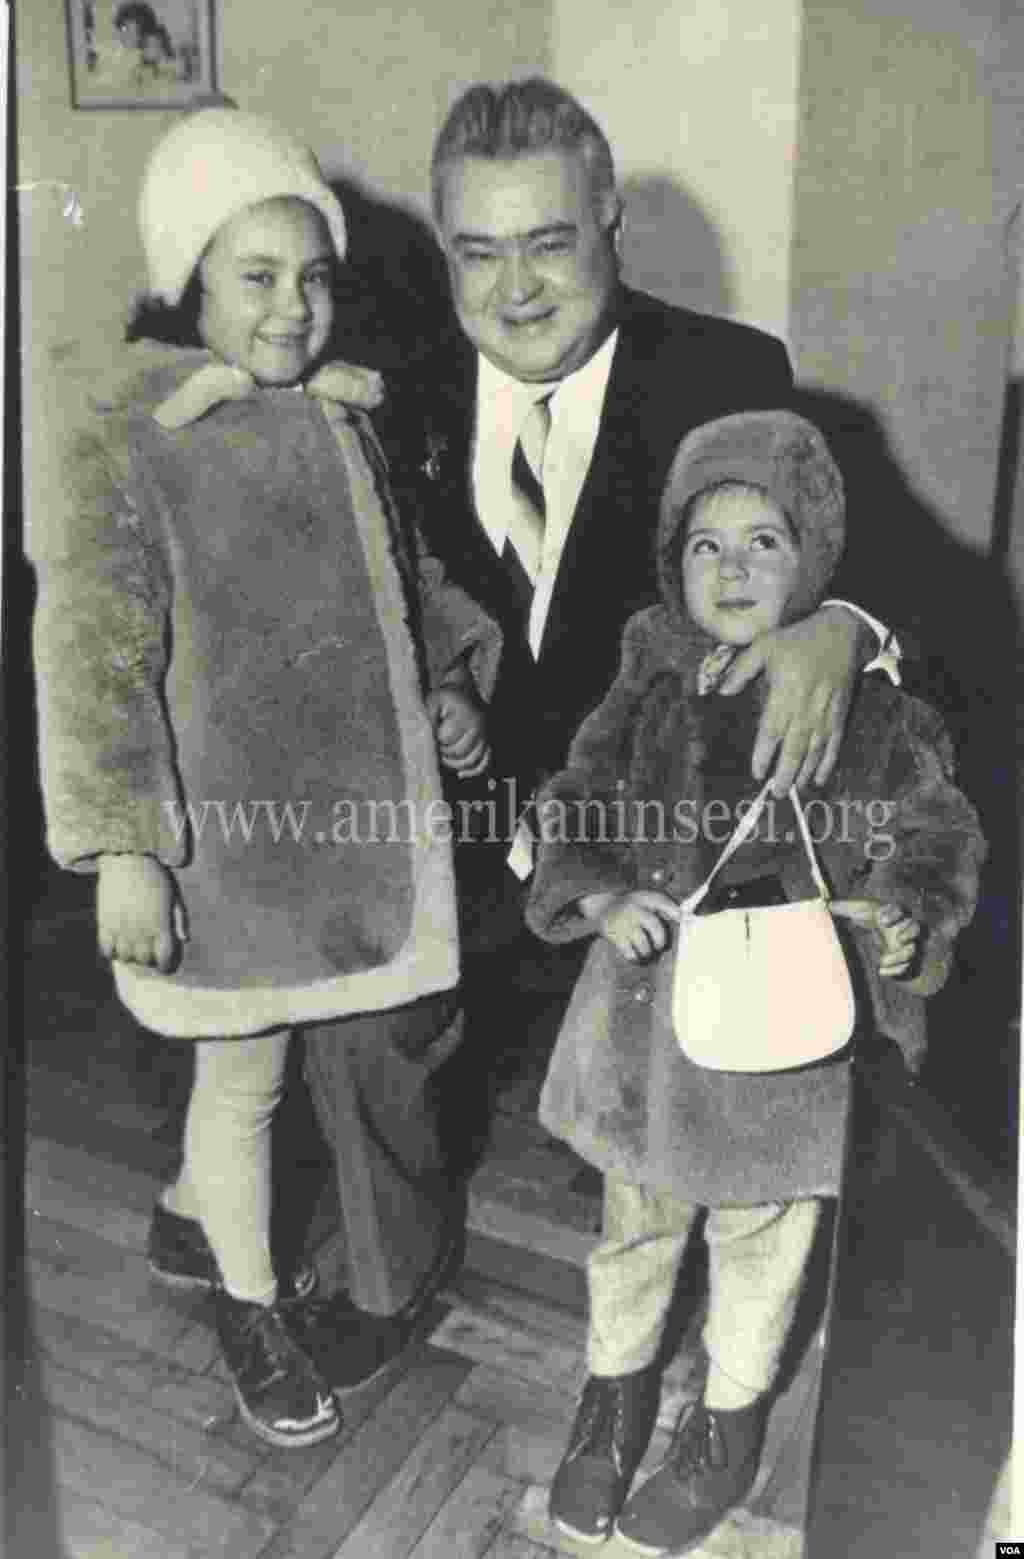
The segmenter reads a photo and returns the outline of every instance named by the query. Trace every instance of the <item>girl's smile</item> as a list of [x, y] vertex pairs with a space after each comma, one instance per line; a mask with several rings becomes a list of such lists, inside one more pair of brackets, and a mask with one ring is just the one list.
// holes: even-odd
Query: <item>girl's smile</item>
[[333, 317], [332, 281], [335, 253], [324, 218], [313, 206], [295, 197], [281, 197], [244, 210], [218, 230], [200, 265], [203, 298], [198, 325], [203, 342], [222, 359], [248, 371], [261, 385], [293, 385], [306, 375], [325, 350]]

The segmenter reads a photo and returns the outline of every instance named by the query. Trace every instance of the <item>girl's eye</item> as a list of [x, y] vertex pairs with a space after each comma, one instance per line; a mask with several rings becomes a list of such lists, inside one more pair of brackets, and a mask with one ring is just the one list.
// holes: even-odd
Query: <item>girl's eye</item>
[[243, 279], [247, 282], [258, 286], [265, 287], [273, 285], [274, 279], [273, 275], [267, 271], [259, 271], [243, 273]]
[[466, 248], [462, 250], [460, 256], [463, 264], [478, 266], [497, 260], [496, 252], [490, 250]]
[[692, 541], [689, 546], [690, 556], [713, 556], [717, 551], [717, 543], [709, 537], [700, 537]]
[[571, 252], [573, 246], [569, 238], [551, 238], [540, 241], [536, 244], [533, 251], [536, 255], [550, 257], [566, 255]]
[[751, 540], [751, 547], [756, 550], [774, 550], [778, 548], [779, 544], [779, 539], [773, 532], [763, 532], [754, 534]]

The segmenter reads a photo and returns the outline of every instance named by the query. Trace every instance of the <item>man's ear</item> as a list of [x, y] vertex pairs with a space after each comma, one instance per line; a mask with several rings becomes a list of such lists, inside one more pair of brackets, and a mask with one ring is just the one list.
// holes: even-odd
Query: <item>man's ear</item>
[[624, 204], [617, 191], [607, 191], [602, 198], [601, 225], [609, 232], [617, 255], [621, 257], [621, 248], [625, 223]]

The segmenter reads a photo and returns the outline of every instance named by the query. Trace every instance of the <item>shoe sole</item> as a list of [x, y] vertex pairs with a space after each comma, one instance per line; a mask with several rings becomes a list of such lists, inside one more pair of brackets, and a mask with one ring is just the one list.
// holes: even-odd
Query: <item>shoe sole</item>
[[[211, 1292], [218, 1286], [215, 1280], [171, 1272], [160, 1268], [151, 1260], [147, 1260], [147, 1266], [151, 1276], [166, 1286], [180, 1292]], [[305, 1281], [301, 1287], [296, 1287], [286, 1300], [304, 1300], [311, 1297], [317, 1289], [319, 1279], [314, 1267], [306, 1270]]]
[[384, 1375], [404, 1358], [413, 1339], [401, 1349], [401, 1351], [381, 1365], [371, 1374], [354, 1384], [345, 1384], [339, 1385], [332, 1382], [331, 1389], [334, 1396], [344, 1399], [361, 1391]]
[[241, 1418], [256, 1435], [268, 1443], [280, 1448], [306, 1448], [317, 1444], [337, 1434], [342, 1426], [341, 1415], [336, 1413], [333, 1419], [305, 1430], [279, 1431], [257, 1418], [248, 1407], [236, 1385], [234, 1389]]
[[150, 1275], [166, 1286], [179, 1291], [204, 1292], [211, 1292], [215, 1286], [214, 1280], [170, 1272], [160, 1268], [149, 1260], [147, 1264]]
[[607, 1531], [599, 1534], [587, 1533], [574, 1528], [558, 1517], [551, 1517], [553, 1523], [558, 1530], [574, 1541], [595, 1547], [607, 1543], [613, 1535], [614, 1525], [610, 1526]]
[[616, 1524], [614, 1531], [615, 1538], [632, 1553], [642, 1556], [642, 1559], [680, 1559], [700, 1548], [716, 1529], [714, 1528], [698, 1537], [691, 1540], [681, 1547], [670, 1545], [657, 1547], [642, 1544], [637, 1540], [626, 1536]]
[[[643, 1559], [664, 1559], [664, 1556], [672, 1555], [675, 1551], [670, 1547], [663, 1547], [655, 1548], [648, 1545], [641, 1545], [636, 1541], [627, 1537], [616, 1527], [614, 1531], [614, 1535], [618, 1542], [632, 1553], [643, 1556]], [[696, 1545], [691, 1544], [686, 1548], [678, 1551], [680, 1555], [684, 1555]]]

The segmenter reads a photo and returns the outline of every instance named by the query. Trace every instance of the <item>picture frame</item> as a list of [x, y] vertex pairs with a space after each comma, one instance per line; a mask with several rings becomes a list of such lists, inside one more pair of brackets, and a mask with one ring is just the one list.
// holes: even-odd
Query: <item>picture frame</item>
[[146, 109], [162, 110], [194, 106], [216, 94], [214, 0], [65, 0], [72, 108], [85, 110]]

